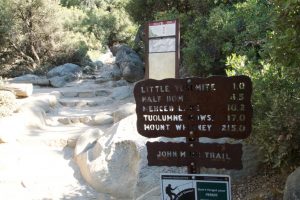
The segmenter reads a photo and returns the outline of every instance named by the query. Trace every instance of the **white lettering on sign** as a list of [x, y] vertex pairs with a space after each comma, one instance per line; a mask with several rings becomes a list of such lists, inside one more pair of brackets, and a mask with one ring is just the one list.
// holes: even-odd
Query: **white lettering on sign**
[[161, 96], [142, 96], [142, 102], [145, 103], [159, 103], [161, 100]]
[[191, 105], [184, 107], [180, 105], [178, 107], [178, 111], [180, 112], [191, 111], [195, 111], [200, 112], [200, 105]]
[[184, 124], [176, 124], [175, 126], [177, 131], [183, 131], [188, 130], [192, 131], [190, 130], [196, 131], [209, 132], [211, 131], [212, 125], [208, 124], [204, 124], [196, 125], [188, 126]]
[[216, 83], [207, 83], [205, 84], [199, 84], [195, 85], [195, 91], [216, 91], [215, 84]]
[[144, 130], [147, 131], [166, 131], [170, 130], [170, 124], [144, 124]]
[[182, 131], [186, 130], [186, 126], [183, 124], [177, 124], [175, 125], [176, 127], [176, 131]]
[[227, 153], [223, 153], [209, 152], [205, 152], [205, 157], [208, 159], [216, 159], [227, 160], [231, 160], [231, 159]]
[[183, 121], [182, 116], [183, 115], [143, 115], [145, 121], [151, 121], [149, 122], [156, 121]]
[[213, 121], [212, 118], [212, 116], [210, 115], [189, 115], [189, 119], [193, 121]]
[[177, 102], [184, 102], [184, 100], [183, 96], [166, 96], [166, 101], [169, 102], [174, 102], [172, 103]]
[[228, 125], [228, 124], [226, 125], [222, 125], [221, 130], [223, 132], [245, 132], [246, 130], [246, 126], [244, 125], [238, 125], [232, 124]]
[[183, 86], [181, 85], [175, 85], [175, 88], [177, 92], [184, 92]]
[[167, 85], [159, 86], [159, 85], [157, 86], [144, 86], [146, 87], [142, 86], [141, 88], [141, 92], [142, 94], [149, 93], [160, 93], [158, 92], [165, 93], [170, 92], [169, 86]]
[[205, 196], [212, 197], [218, 197], [218, 194], [216, 193], [205, 193]]
[[207, 92], [216, 91], [216, 87], [215, 89], [216, 84], [214, 83], [201, 83], [203, 84], [198, 84], [192, 85], [194, 84], [180, 85], [174, 85], [176, 91], [179, 92], [190, 91]]
[[157, 158], [185, 158], [186, 156], [186, 152], [184, 151], [176, 152], [178, 151], [158, 151]]
[[[149, 80], [137, 84], [134, 90], [134, 94], [137, 102], [138, 130], [143, 135], [147, 137], [156, 137], [160, 136], [167, 137], [192, 137], [196, 139], [200, 137], [217, 138], [227, 137], [237, 139], [243, 139], [249, 136], [251, 129], [251, 122], [253, 111], [251, 104], [251, 94], [252, 90], [251, 81], [242, 75], [241, 77], [232, 77], [228, 78], [222, 77], [215, 77], [202, 79], [196, 78], [179, 79]], [[153, 124], [170, 124], [170, 127], [149, 127], [147, 126]], [[169, 128], [169, 131], [157, 132], [150, 130], [166, 130]], [[148, 132], [143, 129], [143, 124], [147, 124], [146, 129]]]
[[211, 129], [212, 125], [198, 125], [198, 130], [201, 131], [211, 131]]
[[166, 106], [160, 105], [162, 106], [143, 106], [142, 108], [143, 112], [173, 112], [175, 110], [174, 107], [175, 106]]

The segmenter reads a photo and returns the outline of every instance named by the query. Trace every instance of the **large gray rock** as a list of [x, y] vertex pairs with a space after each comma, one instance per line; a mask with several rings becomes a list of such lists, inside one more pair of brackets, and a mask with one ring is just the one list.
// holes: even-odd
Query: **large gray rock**
[[300, 167], [298, 167], [293, 173], [288, 176], [285, 187], [284, 191], [284, 195], [283, 200], [300, 200]]
[[125, 80], [122, 79], [118, 81], [110, 81], [106, 83], [107, 88], [108, 87], [111, 87], [116, 88], [114, 87], [128, 86], [131, 84], [129, 83]]
[[122, 74], [120, 69], [117, 65], [113, 64], [105, 64], [99, 71], [99, 76], [96, 80], [95, 83], [100, 84], [109, 81], [113, 80], [117, 80], [121, 79]]
[[[102, 135], [97, 138], [85, 139], [89, 141], [88, 145], [79, 147], [85, 151], [81, 151], [75, 155], [76, 161], [85, 180], [100, 193], [104, 193], [105, 199], [140, 199], [138, 200], [145, 199], [153, 200], [159, 198], [159, 193], [160, 173], [178, 173], [182, 174], [187, 173], [186, 167], [164, 167], [148, 166], [146, 142], [150, 141], [153, 142], [157, 141], [164, 142], [184, 142], [186, 138], [176, 138], [172, 139], [164, 138], [159, 138], [149, 139], [142, 136], [137, 132], [136, 121], [136, 115], [134, 114], [116, 123]], [[234, 178], [239, 179], [247, 176], [247, 171]], [[249, 152], [245, 152], [245, 154], [250, 154], [254, 151]], [[206, 142], [211, 142], [214, 140], [208, 141], [202, 140]], [[250, 162], [248, 159], [243, 162]], [[243, 151], [248, 151], [246, 147]], [[252, 162], [257, 162], [254, 158]], [[220, 170], [219, 173], [224, 171]]]
[[[114, 125], [113, 128], [97, 138], [94, 134], [90, 137], [84, 139], [84, 141], [88, 141], [85, 146], [82, 146], [83, 142], [77, 143], [75, 151], [75, 159], [85, 180], [95, 189], [99, 192], [113, 197], [119, 199], [132, 199], [136, 186], [139, 163], [140, 159], [136, 143], [132, 141], [131, 133], [122, 133], [118, 134], [118, 125]], [[78, 145], [81, 150], [76, 150]]]
[[[186, 173], [185, 168], [169, 167], [149, 167], [147, 164], [147, 156], [146, 143], [148, 139], [138, 134], [136, 127], [136, 115], [132, 115], [115, 124], [102, 135], [97, 138], [94, 137], [94, 135], [89, 138], [85, 138], [86, 146], [82, 146], [83, 143], [78, 144], [80, 149], [84, 149], [84, 151], [75, 151], [75, 159], [85, 180], [95, 189], [100, 193], [105, 194], [105, 199], [115, 199], [130, 200], [135, 199], [156, 188], [159, 183], [160, 173]], [[156, 193], [152, 195], [157, 195]]]
[[94, 63], [96, 66], [96, 70], [98, 70], [104, 66], [104, 63], [102, 61], [98, 60], [99, 61], [95, 61]]
[[120, 47], [124, 46], [121, 44], [116, 44], [111, 47], [110, 46], [110, 51], [114, 57], [115, 55], [116, 57], [116, 54], [120, 48]]
[[97, 129], [90, 129], [85, 132], [78, 138], [76, 142], [76, 146], [74, 150], [74, 154], [77, 155], [78, 155], [82, 153], [93, 146], [93, 143], [100, 138], [103, 133], [101, 130]]
[[93, 117], [92, 122], [95, 125], [103, 125], [112, 124], [114, 121], [112, 116], [106, 113], [99, 113], [97, 114]]
[[46, 77], [42, 77], [32, 74], [27, 74], [25, 75], [13, 78], [10, 82], [15, 83], [30, 83], [36, 85], [46, 86], [50, 85], [50, 81]]
[[66, 63], [66, 64], [58, 66], [52, 69], [47, 73], [47, 77], [52, 78], [50, 77], [58, 76], [62, 76], [71, 75], [75, 78], [80, 78], [82, 75], [82, 71], [81, 67], [75, 64], [70, 63]]
[[129, 82], [135, 82], [144, 78], [144, 65], [138, 54], [133, 50], [129, 47], [125, 45], [121, 45], [118, 49], [116, 55], [116, 63], [120, 68], [121, 69], [123, 78]]
[[51, 87], [52, 86], [58, 88], [63, 87], [68, 81], [67, 76], [61, 76], [63, 77], [58, 76], [54, 76], [56, 77], [53, 77], [49, 79]]
[[134, 114], [136, 111], [136, 104], [132, 103], [128, 103], [126, 104], [125, 104], [120, 107], [115, 111], [113, 113], [113, 117], [114, 123], [118, 122], [123, 119], [129, 116], [130, 115]]
[[131, 87], [129, 86], [120, 86], [122, 87], [117, 87], [113, 89], [111, 97], [116, 100], [122, 100], [127, 98], [131, 96], [133, 96], [133, 91]]
[[74, 81], [80, 79], [82, 76], [82, 70], [80, 66], [74, 64], [68, 63], [54, 68], [47, 73], [47, 76], [50, 80], [50, 84], [55, 87], [61, 87], [65, 85], [68, 82]]
[[123, 62], [118, 65], [123, 69], [122, 74], [123, 78], [129, 82], [131, 82], [132, 83], [143, 79], [145, 74], [143, 66], [139, 65], [137, 64], [139, 63], [131, 62]]

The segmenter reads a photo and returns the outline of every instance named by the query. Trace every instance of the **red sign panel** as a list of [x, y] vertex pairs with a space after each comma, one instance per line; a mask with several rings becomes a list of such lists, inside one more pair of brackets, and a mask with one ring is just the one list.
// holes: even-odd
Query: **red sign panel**
[[198, 167], [214, 168], [221, 169], [219, 168], [232, 169], [242, 169], [242, 163], [241, 159], [242, 155], [242, 144], [220, 144], [216, 143], [212, 144], [196, 143], [172, 143], [156, 142], [152, 143], [148, 142], [147, 144], [148, 158], [148, 166], [187, 166], [194, 165]]
[[250, 135], [251, 131], [252, 109], [251, 102], [252, 84], [250, 78], [246, 76], [236, 76], [230, 77], [214, 76], [207, 78], [166, 79], [162, 80], [156, 80], [150, 79], [139, 82], [135, 85], [134, 94], [136, 102], [137, 124], [138, 132], [143, 136], [152, 138], [157, 137], [188, 137], [193, 138], [201, 137], [218, 138], [227, 137], [237, 139], [242, 139], [246, 138]]

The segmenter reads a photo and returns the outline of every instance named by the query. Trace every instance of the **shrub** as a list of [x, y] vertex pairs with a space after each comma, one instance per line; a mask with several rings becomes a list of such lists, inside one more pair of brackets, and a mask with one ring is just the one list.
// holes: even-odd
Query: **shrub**
[[109, 10], [101, 8], [93, 8], [86, 11], [88, 16], [83, 22], [83, 26], [86, 27], [87, 33], [92, 34], [100, 41], [102, 50], [106, 48], [106, 46], [112, 47], [115, 43], [130, 43], [133, 41], [134, 33], [136, 32], [137, 28], [132, 22], [129, 17], [127, 13], [120, 9], [111, 9]]
[[290, 167], [292, 168], [300, 165], [300, 131], [300, 98], [299, 83], [295, 82], [291, 76], [289, 76], [289, 70], [285, 67], [278, 65], [267, 63], [261, 63], [262, 69], [258, 70], [255, 64], [248, 61], [246, 56], [231, 55], [227, 60], [227, 64], [234, 70], [228, 71], [228, 75], [235, 75], [242, 74], [251, 77], [253, 84], [253, 94], [252, 101], [254, 109], [253, 130], [251, 137], [251, 142], [259, 145], [265, 153], [265, 162], [273, 168]]
[[[78, 17], [74, 17], [73, 23], [66, 20], [67, 19], [71, 19], [66, 17], [67, 13], [56, 1], [38, 0], [27, 1], [15, 0], [5, 0], [8, 6], [6, 7], [0, 6], [0, 12], [4, 19], [7, 18], [11, 19], [9, 24], [6, 24], [4, 29], [0, 27], [0, 33], [4, 38], [5, 43], [0, 50], [0, 62], [1, 68], [9, 70], [7, 71], [8, 76], [31, 72], [31, 73], [43, 71], [48, 66], [62, 64], [62, 62], [71, 62], [80, 63], [82, 59], [85, 59], [87, 50], [87, 40], [85, 36], [68, 29], [72, 23], [75, 24], [82, 18], [82, 13], [78, 13]], [[0, 21], [0, 25], [2, 24], [2, 18]], [[20, 71], [20, 73], [16, 73], [16, 71]]]

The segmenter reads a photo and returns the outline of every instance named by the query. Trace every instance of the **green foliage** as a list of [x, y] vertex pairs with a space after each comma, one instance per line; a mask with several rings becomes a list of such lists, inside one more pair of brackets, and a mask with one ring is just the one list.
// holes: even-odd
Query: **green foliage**
[[[59, 64], [60, 59], [58, 58], [64, 55], [64, 60], [72, 61], [76, 60], [77, 62], [85, 57], [84, 53], [85, 49], [84, 45], [85, 41], [81, 38], [76, 37], [72, 37], [73, 33], [68, 30], [64, 29], [64, 25], [63, 10], [55, 1], [39, 0], [24, 1], [18, 0], [6, 0], [10, 3], [8, 8], [12, 16], [9, 30], [7, 31], [5, 40], [6, 42], [4, 47], [0, 53], [0, 57], [4, 58], [0, 60], [1, 67], [12, 66], [13, 73], [9, 72], [12, 75], [19, 75], [15, 72], [20, 70], [20, 75], [24, 69], [28, 74], [28, 70], [32, 72], [39, 71], [39, 67]], [[72, 40], [65, 39], [71, 36]], [[6, 59], [6, 57], [15, 58], [13, 59]], [[73, 58], [76, 54], [76, 59]], [[74, 52], [81, 52], [79, 54]], [[79, 41], [75, 39], [81, 39]]]
[[56, 64], [56, 65], [61, 64], [67, 63], [68, 62], [77, 64], [81, 65], [85, 60], [85, 56], [86, 56], [88, 51], [88, 47], [86, 42], [85, 39], [86, 39], [82, 34], [71, 32], [66, 32], [65, 35], [65, 40], [61, 41], [59, 44], [58, 48], [63, 50], [53, 58], [52, 57], [52, 62]]
[[3, 0], [0, 6], [0, 40], [1, 44], [0, 51], [0, 66], [2, 75], [10, 76], [14, 76], [26, 73], [37, 73], [46, 72], [45, 68], [68, 62], [84, 65], [88, 62], [87, 52], [90, 50], [99, 51], [116, 43], [130, 43], [133, 39], [134, 34], [136, 27], [130, 20], [128, 15], [123, 9], [128, 0], [95, 0], [90, 1], [62, 0], [59, 5], [57, 1], [39, 0], [32, 0], [28, 1], [16, 0]]
[[224, 75], [225, 61], [227, 52], [231, 52], [233, 40], [236, 33], [236, 27], [234, 21], [232, 21], [233, 16], [233, 12], [225, 7], [217, 7], [212, 9], [209, 16], [201, 16], [197, 17], [191, 27], [190, 31], [183, 36], [186, 41], [186, 46], [183, 50], [183, 54], [184, 64], [189, 69], [190, 73], [200, 76], [204, 77], [213, 74]]
[[[126, 10], [130, 15], [133, 19], [134, 21], [141, 25], [142, 25], [148, 21], [150, 21], [154, 20], [154, 16], [157, 12], [161, 11], [165, 11], [170, 9], [171, 7], [170, 8], [166, 2], [169, 0], [154, 1], [156, 0], [129, 0], [128, 4], [126, 6]], [[171, 3], [175, 2], [173, 1], [169, 2]]]
[[60, 4], [65, 7], [72, 8], [70, 7], [91, 8], [104, 8], [109, 11], [109, 9], [114, 8], [122, 9], [127, 4], [128, 0], [60, 0]]
[[81, 0], [60, 0], [60, 4], [64, 6], [69, 8], [77, 6], [79, 6], [81, 2]]
[[241, 56], [233, 54], [227, 58], [227, 62], [228, 68], [227, 73], [231, 75], [238, 74], [243, 74], [251, 77], [254, 85], [253, 98], [254, 115], [253, 126], [252, 142], [260, 145], [265, 153], [265, 162], [274, 168], [290, 167], [294, 167], [300, 164], [300, 105], [299, 77], [300, 73], [298, 64], [300, 47], [297, 44], [297, 36], [300, 32], [300, 24], [298, 20], [298, 15], [294, 15], [299, 8], [300, 2], [296, 4], [291, 1], [274, 1], [272, 5], [263, 1], [256, 1], [252, 0], [236, 6], [240, 12], [237, 17], [244, 16], [243, 20], [248, 24], [243, 32], [239, 37], [251, 41], [251, 48], [258, 48], [258, 51], [245, 48], [242, 43], [238, 43], [236, 50]]
[[252, 101], [254, 109], [253, 129], [251, 137], [252, 142], [259, 145], [264, 152], [265, 158], [265, 162], [273, 168], [292, 167], [299, 165], [300, 161], [299, 155], [300, 151], [300, 98], [299, 83], [293, 81], [288, 70], [284, 67], [274, 64], [261, 63], [261, 68], [259, 69], [248, 60], [246, 56], [238, 56], [234, 54], [227, 59], [227, 64], [232, 68], [226, 72], [230, 75], [238, 75], [242, 74], [251, 77], [254, 89], [253, 94]]
[[8, 34], [12, 27], [12, 12], [11, 14], [9, 7], [10, 9], [9, 0], [3, 0], [0, 5], [0, 44], [1, 42], [0, 50], [2, 49], [4, 45], [7, 41], [6, 40], [8, 36]]
[[103, 44], [102, 49], [107, 45], [111, 47], [116, 43], [128, 43], [133, 40], [133, 36], [136, 31], [136, 27], [130, 20], [128, 16], [124, 11], [116, 9], [111, 9], [110, 11], [100, 8], [95, 8], [87, 10], [87, 17], [83, 22], [83, 26], [87, 28], [87, 32], [92, 34]]
[[263, 1], [253, 0], [249, 0], [244, 2], [232, 4], [222, 4], [210, 9], [208, 16], [203, 15], [197, 17], [188, 32], [182, 35], [188, 44], [183, 49], [183, 57], [185, 65], [189, 69], [190, 73], [202, 76], [207, 76], [213, 74], [224, 74], [224, 69], [226, 69], [226, 57], [234, 53], [242, 55], [246, 55], [249, 60], [260, 66], [259, 60], [263, 53], [263, 46], [264, 46], [268, 31], [271, 25], [269, 22], [272, 17], [272, 9], [271, 5], [267, 4]]
[[264, 0], [249, 0], [243, 3], [239, 3], [234, 5], [235, 9], [235, 20], [237, 24], [238, 33], [235, 37], [235, 47], [234, 52], [245, 55], [252, 61], [259, 65], [259, 60], [267, 55], [264, 54], [264, 47], [269, 32], [272, 28], [272, 23], [270, 23], [274, 18], [273, 6]]
[[268, 44], [268, 47], [271, 52], [274, 62], [279, 63], [285, 66], [289, 72], [289, 75], [292, 76], [295, 81], [299, 82], [299, 78], [300, 70], [299, 66], [300, 60], [300, 45], [299, 47], [300, 39], [299, 35], [300, 31], [300, 22], [299, 18], [300, 12], [300, 1], [290, 0], [282, 1], [278, 0], [274, 0], [274, 4], [276, 17], [273, 22], [274, 30], [270, 34], [270, 40]]
[[126, 4], [128, 0], [95, 0], [93, 1], [61, 1], [62, 5], [70, 8], [66, 9], [69, 13], [67, 18], [65, 22], [65, 26], [69, 28], [68, 29], [81, 34], [85, 36], [88, 40], [88, 46], [92, 49], [99, 49], [104, 50], [108, 45], [109, 47], [117, 43], [128, 43], [132, 42], [134, 35], [136, 31], [136, 27], [130, 19], [128, 14], [123, 9]]

